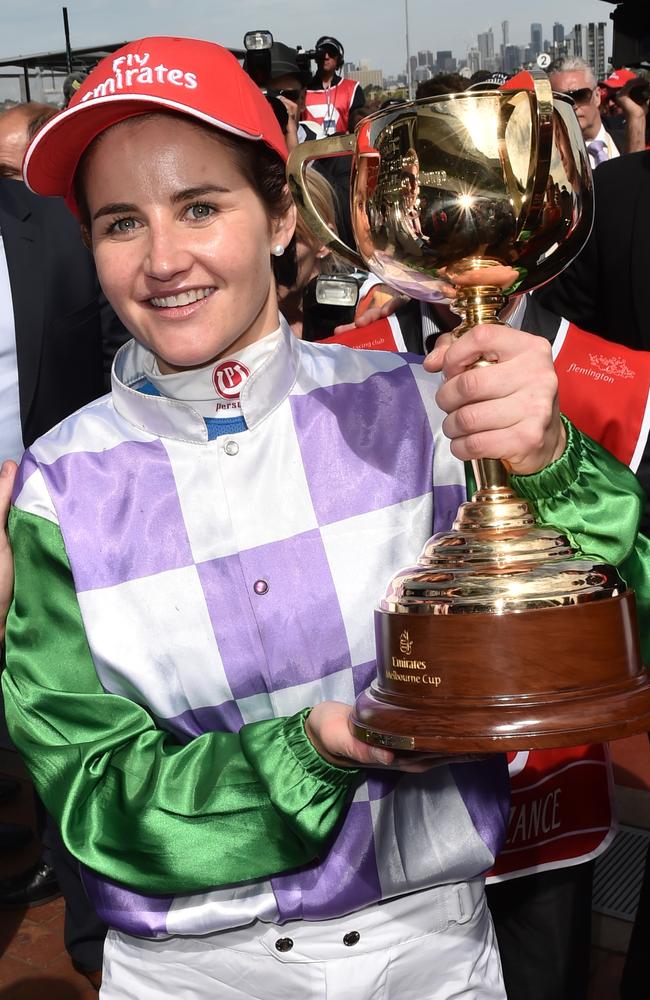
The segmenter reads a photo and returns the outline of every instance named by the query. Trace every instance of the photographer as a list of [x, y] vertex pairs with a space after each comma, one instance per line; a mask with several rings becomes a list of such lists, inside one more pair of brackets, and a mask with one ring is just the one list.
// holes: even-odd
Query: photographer
[[604, 126], [624, 152], [637, 152], [646, 148], [647, 143], [646, 130], [648, 111], [650, 100], [650, 85], [647, 79], [638, 76], [631, 70], [623, 68], [615, 70], [600, 86], [601, 96], [601, 111]]
[[306, 120], [322, 126], [326, 136], [338, 133], [353, 132], [358, 122], [369, 112], [365, 107], [365, 97], [358, 81], [343, 79], [336, 72], [342, 67], [344, 59], [344, 50], [342, 44], [333, 36], [321, 36], [316, 43], [315, 52], [317, 71], [310, 82], [306, 95]]
[[[315, 123], [302, 120], [305, 103], [305, 88], [311, 77], [311, 63], [316, 51], [306, 51], [274, 41], [270, 32], [251, 31], [243, 39], [248, 50], [242, 67], [264, 93], [284, 134], [289, 151], [301, 142], [324, 137], [323, 129]], [[339, 312], [333, 305], [323, 309], [315, 299], [315, 282], [318, 275], [350, 270], [340, 262], [334, 262], [329, 250], [317, 241], [300, 222], [297, 229], [296, 253], [289, 252], [278, 265], [276, 272], [281, 310], [297, 336], [309, 339], [319, 339], [332, 333], [335, 326], [352, 318], [349, 308]], [[312, 191], [325, 217], [329, 219], [332, 227], [348, 243], [353, 240], [349, 214], [350, 161], [344, 158], [320, 162], [310, 173]], [[253, 41], [256, 47], [248, 48]]]
[[[309, 57], [295, 49], [275, 40], [270, 47], [271, 66], [268, 84], [263, 88], [283, 129], [289, 152], [305, 138], [302, 133], [303, 127], [301, 120], [304, 112], [305, 88], [310, 79], [309, 68]], [[279, 104], [286, 112], [286, 123], [284, 114], [278, 108]], [[308, 139], [320, 136], [308, 135]]]

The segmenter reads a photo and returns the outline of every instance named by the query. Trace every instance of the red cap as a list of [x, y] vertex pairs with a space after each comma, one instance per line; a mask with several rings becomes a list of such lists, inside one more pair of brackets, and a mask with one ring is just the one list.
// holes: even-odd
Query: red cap
[[75, 209], [71, 191], [74, 175], [81, 157], [94, 138], [111, 126], [129, 117], [164, 109], [184, 114], [235, 135], [264, 143], [286, 160], [287, 150], [282, 131], [266, 98], [228, 50], [214, 43], [187, 38], [151, 37], [129, 43], [101, 61], [85, 80], [65, 110], [52, 118], [40, 129], [27, 150], [23, 165], [23, 175], [28, 186], [38, 194], [64, 196]]
[[603, 81], [603, 85], [611, 89], [617, 89], [622, 87], [633, 79], [636, 79], [636, 74], [626, 68], [614, 70], [610, 77]]
[[500, 89], [505, 92], [519, 90], [523, 90], [534, 91], [535, 87], [533, 76], [527, 71], [523, 70], [512, 76], [500, 86]]

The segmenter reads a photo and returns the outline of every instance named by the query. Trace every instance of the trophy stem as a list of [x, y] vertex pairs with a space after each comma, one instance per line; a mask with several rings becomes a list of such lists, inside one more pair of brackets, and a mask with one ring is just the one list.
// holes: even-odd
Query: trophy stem
[[[453, 330], [453, 336], [456, 340], [473, 327], [481, 324], [506, 325], [499, 317], [499, 313], [508, 299], [497, 286], [487, 285], [480, 285], [459, 289], [454, 303], [451, 307], [452, 311], [462, 317], [462, 323]], [[492, 496], [485, 498], [495, 501], [511, 499], [513, 495], [510, 485], [508, 470], [503, 462], [497, 459], [480, 459], [471, 462], [479, 493], [490, 492]], [[479, 367], [493, 363], [480, 358], [473, 367]]]
[[[510, 480], [507, 468], [502, 461], [495, 459], [481, 459], [471, 461], [472, 468], [477, 485], [477, 492], [481, 493], [485, 491], [508, 491], [508, 496], [503, 499], [510, 499], [513, 494], [510, 485]], [[494, 500], [498, 499], [495, 494]]]
[[[462, 317], [462, 323], [453, 330], [453, 338], [458, 338], [475, 326], [484, 324], [499, 325], [508, 325], [499, 319], [499, 313], [506, 303], [507, 298], [503, 291], [496, 286], [486, 285], [477, 285], [472, 287], [459, 288], [454, 302], [450, 307], [453, 312]], [[477, 365], [490, 363], [478, 360]]]

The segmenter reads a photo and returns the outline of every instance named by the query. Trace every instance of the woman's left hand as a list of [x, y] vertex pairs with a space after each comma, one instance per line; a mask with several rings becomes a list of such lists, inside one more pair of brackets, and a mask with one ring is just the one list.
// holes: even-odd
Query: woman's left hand
[[[465, 461], [483, 458], [501, 459], [513, 473], [525, 475], [538, 472], [561, 456], [566, 446], [566, 433], [560, 417], [557, 395], [558, 382], [553, 366], [550, 344], [543, 338], [501, 325], [479, 325], [455, 340], [450, 333], [439, 337], [435, 349], [425, 358], [424, 367], [430, 371], [442, 371], [445, 380], [436, 394], [436, 402], [447, 414], [442, 426], [444, 432], [452, 441], [451, 450], [456, 457]], [[474, 368], [470, 367], [481, 358], [496, 363]]]

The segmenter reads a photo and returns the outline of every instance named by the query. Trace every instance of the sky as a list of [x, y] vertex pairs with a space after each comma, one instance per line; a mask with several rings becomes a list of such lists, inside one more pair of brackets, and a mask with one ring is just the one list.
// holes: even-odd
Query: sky
[[[254, 29], [270, 29], [276, 40], [310, 49], [320, 34], [332, 34], [343, 42], [347, 59], [356, 63], [363, 59], [390, 76], [404, 71], [406, 60], [405, 9], [408, 5], [410, 51], [451, 49], [455, 57], [464, 57], [468, 46], [476, 44], [476, 35], [493, 27], [496, 47], [501, 41], [501, 21], [510, 20], [510, 44], [525, 44], [530, 38], [530, 22], [542, 22], [544, 38], [551, 38], [553, 21], [560, 21], [568, 32], [574, 23], [608, 21], [614, 6], [602, 0], [497, 0], [490, 5], [486, 0], [328, 0], [317, 4], [307, 0], [67, 0], [72, 46], [101, 45], [153, 34], [202, 37], [230, 46], [241, 46], [244, 32]], [[0, 58], [64, 49], [61, 0], [0, 0]], [[611, 52], [611, 29], [607, 32], [607, 49]]]

